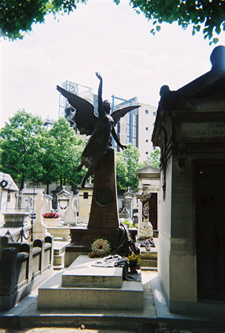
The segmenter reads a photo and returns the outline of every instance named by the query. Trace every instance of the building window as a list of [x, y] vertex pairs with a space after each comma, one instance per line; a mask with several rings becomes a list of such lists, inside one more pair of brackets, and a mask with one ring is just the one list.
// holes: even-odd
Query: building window
[[146, 155], [148, 155], [148, 152], [146, 152]]
[[83, 198], [86, 199], [88, 199], [88, 192], [84, 192], [83, 194]]
[[146, 127], [146, 131], [148, 131], [148, 127]]
[[153, 116], [157, 115], [156, 114], [155, 110], [154, 112], [153, 110]]
[[148, 143], [148, 139], [146, 139], [146, 143]]
[[147, 110], [145, 110], [145, 114], [148, 114], [150, 112]]

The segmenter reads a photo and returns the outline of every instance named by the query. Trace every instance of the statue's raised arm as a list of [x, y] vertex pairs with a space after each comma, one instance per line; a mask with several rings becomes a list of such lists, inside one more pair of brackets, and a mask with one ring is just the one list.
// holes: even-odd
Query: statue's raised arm
[[100, 73], [95, 72], [97, 77], [100, 81], [98, 91], [98, 112], [99, 118], [104, 117], [105, 115], [105, 111], [103, 107], [102, 94], [103, 79], [102, 78], [100, 74]]

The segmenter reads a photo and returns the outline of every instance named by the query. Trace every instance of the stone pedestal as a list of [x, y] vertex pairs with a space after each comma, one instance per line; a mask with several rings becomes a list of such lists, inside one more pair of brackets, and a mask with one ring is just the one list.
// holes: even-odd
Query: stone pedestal
[[91, 209], [89, 221], [88, 228], [106, 229], [117, 229], [119, 225], [118, 209], [117, 202], [116, 176], [115, 171], [115, 154], [114, 150], [110, 150], [106, 155], [102, 164], [98, 168], [95, 173], [95, 177]]
[[144, 221], [140, 222], [138, 232], [138, 239], [143, 240], [141, 239], [146, 239], [154, 237], [153, 236], [153, 228], [151, 223], [149, 222], [142, 222]]
[[30, 225], [29, 212], [5, 212], [4, 214], [3, 212], [4, 218], [4, 223], [3, 227], [6, 228], [16, 228]]
[[47, 227], [43, 224], [42, 207], [47, 206], [49, 201], [47, 200], [43, 194], [38, 193], [36, 197], [36, 219], [34, 220], [33, 229], [33, 237], [34, 239], [39, 238], [46, 238], [44, 237], [50, 235], [47, 231]]
[[123, 269], [120, 267], [109, 267], [105, 268], [91, 266], [98, 260], [89, 258], [86, 256], [81, 256], [63, 273], [57, 274], [51, 279], [42, 285], [38, 291], [38, 309], [93, 309], [126, 310], [134, 310], [134, 306], [136, 311], [143, 309], [143, 287], [142, 282], [132, 281], [123, 281]]
[[[89, 252], [90, 244], [94, 238], [101, 237], [107, 237], [108, 241], [112, 241], [116, 230], [119, 226], [119, 222], [117, 200], [116, 178], [115, 171], [115, 159], [114, 150], [110, 150], [106, 155], [102, 163], [95, 172], [95, 177], [92, 201], [90, 216], [87, 228], [71, 228], [71, 244], [67, 247], [66, 252], [70, 252], [85, 253]], [[71, 260], [75, 260], [74, 256]]]
[[149, 221], [149, 200], [151, 196], [151, 194], [152, 193], [148, 192], [148, 188], [149, 187], [145, 186], [143, 188], [143, 193], [136, 196], [142, 203], [142, 216], [140, 216], [140, 219], [138, 229], [138, 237], [141, 241], [141, 239], [146, 239], [152, 237], [153, 237], [153, 229], [152, 225]]
[[146, 248], [142, 247], [140, 247], [141, 264], [141, 268], [145, 267], [146, 268], [153, 270], [157, 270], [157, 264], [158, 254], [156, 248], [150, 248], [150, 251], [146, 250]]

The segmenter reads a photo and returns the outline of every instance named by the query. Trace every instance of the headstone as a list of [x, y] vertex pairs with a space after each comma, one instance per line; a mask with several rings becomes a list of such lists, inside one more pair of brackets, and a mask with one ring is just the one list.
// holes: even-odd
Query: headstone
[[[137, 174], [139, 193], [143, 191], [143, 187], [148, 186], [148, 191], [152, 193], [151, 194], [149, 205], [149, 222], [150, 220], [153, 227], [154, 237], [158, 235], [158, 223], [159, 213], [158, 209], [159, 193], [161, 189], [160, 170], [159, 168], [155, 168], [149, 165], [145, 167], [137, 170]], [[140, 214], [139, 220], [140, 222], [141, 213], [142, 209], [140, 201], [138, 205], [139, 209], [139, 216]]]
[[77, 198], [73, 193], [73, 192], [66, 191], [64, 187], [63, 190], [64, 191], [59, 192], [57, 196], [58, 204], [58, 212], [61, 217], [61, 220], [67, 225], [76, 226], [77, 218]]
[[129, 219], [132, 218], [132, 203], [133, 195], [129, 188], [128, 187], [128, 191], [125, 193], [124, 194], [124, 200], [122, 201], [123, 205], [123, 207], [122, 211], [119, 215], [120, 219], [121, 218]]
[[[36, 187], [27, 188], [26, 185], [20, 193], [20, 209], [32, 213], [36, 212], [35, 211], [35, 203], [37, 193], [44, 194], [44, 188], [34, 188]], [[50, 209], [49, 211], [51, 211]]]
[[50, 195], [44, 194], [44, 198], [46, 202], [46, 205], [42, 206], [42, 214], [43, 214], [47, 213], [52, 212], [53, 208], [52, 207], [52, 203], [53, 197]]
[[[16, 211], [17, 210], [18, 198], [19, 189], [9, 174], [1, 172], [0, 173], [0, 209], [1, 213], [9, 211], [8, 212]], [[3, 226], [4, 220], [4, 216], [0, 213], [0, 226]]]
[[55, 190], [51, 191], [52, 195], [53, 195], [52, 206], [53, 209], [56, 210], [58, 209], [58, 199], [57, 197], [58, 193], [59, 193], [64, 190], [63, 189], [61, 186], [57, 186], [57, 188]]
[[88, 221], [89, 221], [91, 205], [93, 193], [93, 184], [89, 184], [91, 183], [85, 185], [85, 188], [83, 188], [79, 187], [78, 211], [77, 224], [77, 225], [81, 225], [80, 224], [86, 227], [87, 227]]
[[127, 207], [127, 202], [125, 198], [123, 201], [122, 199], [122, 208], [123, 206], [121, 213], [119, 215], [120, 218], [123, 219], [121, 218], [125, 219], [129, 219], [130, 217]]
[[44, 206], [48, 205], [48, 200], [43, 194], [39, 193], [36, 196], [36, 205], [35, 203], [36, 211], [36, 219], [34, 220], [33, 229], [33, 237], [34, 239], [39, 238], [43, 238], [48, 235], [50, 235], [47, 231], [47, 229], [43, 222], [42, 209]]
[[152, 225], [149, 220], [149, 200], [151, 196], [151, 194], [152, 193], [148, 192], [148, 187], [144, 187], [143, 189], [143, 193], [136, 196], [142, 203], [142, 217], [140, 222], [139, 220], [138, 231], [138, 238], [141, 239], [145, 239], [153, 237], [153, 230]]

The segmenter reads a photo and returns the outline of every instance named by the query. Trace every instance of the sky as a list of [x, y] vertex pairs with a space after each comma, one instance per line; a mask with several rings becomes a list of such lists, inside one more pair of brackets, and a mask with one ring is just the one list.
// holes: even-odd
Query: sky
[[137, 97], [139, 102], [149, 104], [157, 107], [160, 97], [159, 92], [162, 85], [168, 85], [171, 90], [176, 90], [210, 70], [211, 66], [209, 58], [214, 47], [218, 45], [225, 45], [225, 32], [219, 35], [220, 40], [218, 44], [210, 46], [209, 41], [204, 39], [201, 32], [192, 37], [191, 28], [184, 30], [175, 23], [171, 25], [163, 24], [161, 31], [154, 36], [150, 33], [153, 24], [145, 18], [143, 14], [137, 14], [129, 4], [129, 0], [121, 0], [121, 4], [117, 6], [112, 0], [89, 0], [87, 5], [79, 4], [77, 9], [69, 15], [60, 16], [59, 20], [55, 20], [52, 15], [47, 16], [44, 24], [33, 25], [33, 30], [21, 40], [12, 42], [0, 39], [0, 63], [1, 67], [0, 84], [0, 105], [1, 117], [0, 126], [4, 126], [5, 122], [19, 110], [25, 109], [25, 111], [45, 118], [58, 119], [59, 111], [59, 94], [55, 87], [68, 80], [91, 88], [93, 93], [97, 93], [99, 81], [95, 75], [95, 71], [101, 73], [103, 80], [103, 98], [111, 101], [111, 95], [125, 99]]

